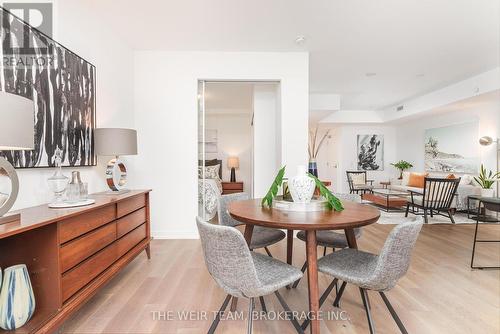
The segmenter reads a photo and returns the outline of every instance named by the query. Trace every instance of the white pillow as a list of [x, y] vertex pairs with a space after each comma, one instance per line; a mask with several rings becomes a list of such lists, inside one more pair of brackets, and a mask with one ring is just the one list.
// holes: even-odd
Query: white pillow
[[[220, 179], [219, 175], [220, 165], [221, 164], [216, 164], [218, 165], [210, 166], [205, 166], [205, 178], [208, 179]], [[198, 169], [198, 178], [201, 179], [203, 178], [203, 166], [199, 166]]]
[[365, 185], [366, 183], [365, 177], [365, 173], [354, 173], [349, 175], [352, 181], [353, 185]]
[[472, 175], [462, 175], [461, 178], [459, 185], [470, 185], [472, 182], [474, 180]]

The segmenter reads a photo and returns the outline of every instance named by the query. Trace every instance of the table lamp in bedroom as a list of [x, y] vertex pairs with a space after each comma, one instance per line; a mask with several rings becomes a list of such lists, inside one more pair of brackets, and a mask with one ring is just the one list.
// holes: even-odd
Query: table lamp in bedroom
[[130, 191], [124, 188], [127, 181], [127, 170], [124, 162], [118, 157], [125, 155], [137, 155], [137, 134], [136, 130], [119, 128], [97, 128], [95, 131], [95, 136], [96, 154], [104, 156], [116, 156], [107, 163], [106, 174], [106, 180], [107, 184], [110, 189], [109, 194], [120, 194]]
[[230, 182], [236, 182], [235, 171], [236, 168], [239, 168], [239, 158], [237, 157], [229, 157], [227, 163], [228, 168], [232, 169], [231, 170], [230, 178]]
[[[21, 96], [0, 91], [0, 150], [12, 151], [17, 150], [34, 150], [34, 105], [33, 101]], [[5, 185], [5, 188], [10, 188], [10, 191], [2, 189], [0, 193], [0, 224], [15, 221], [21, 219], [19, 214], [5, 214], [11, 209], [15, 202], [19, 191], [19, 180], [16, 171], [10, 162], [5, 158], [0, 156], [0, 180], [1, 186]]]

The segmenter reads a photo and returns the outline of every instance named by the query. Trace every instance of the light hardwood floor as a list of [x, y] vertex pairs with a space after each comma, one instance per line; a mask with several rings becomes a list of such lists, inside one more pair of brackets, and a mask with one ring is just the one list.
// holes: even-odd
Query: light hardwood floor
[[[203, 259], [199, 240], [154, 240], [152, 244], [152, 259], [148, 261], [145, 254], [137, 258], [61, 328], [61, 333], [206, 333], [212, 320], [178, 320], [177, 311], [217, 311], [226, 295], [218, 288], [207, 272]], [[418, 240], [409, 272], [387, 295], [410, 333], [490, 333], [495, 334], [500, 332], [500, 272], [496, 270], [471, 270], [469, 266], [474, 225], [425, 225]], [[321, 333], [368, 333], [366, 318], [357, 287], [347, 285], [340, 307], [349, 314], [349, 320], [321, 321]], [[372, 312], [378, 333], [398, 333], [398, 329], [378, 294], [370, 291]], [[392, 226], [376, 224], [365, 228], [365, 233], [358, 243], [360, 249], [378, 253]], [[293, 310], [307, 311], [307, 285], [303, 280], [297, 289], [282, 290], [282, 294]], [[254, 321], [254, 333], [296, 333], [289, 321], [259, 321]], [[500, 263], [500, 246], [496, 244], [481, 244], [477, 254], [478, 264]], [[244, 320], [225, 320], [220, 323], [217, 333], [246, 333], [246, 324]], [[294, 265], [301, 268], [305, 255], [304, 243], [294, 238]], [[481, 238], [500, 239], [499, 226], [482, 226]], [[270, 248], [273, 254], [280, 259], [285, 259], [286, 247], [284, 241]], [[265, 298], [269, 310], [282, 311], [274, 296], [269, 296]], [[162, 316], [173, 315], [177, 320], [154, 320], [155, 312], [169, 312]], [[333, 311], [333, 293], [322, 307], [322, 311]], [[330, 282], [330, 278], [320, 273], [320, 285], [322, 292]], [[238, 310], [246, 313], [248, 302], [240, 299]], [[258, 301], [255, 310], [261, 310]]]

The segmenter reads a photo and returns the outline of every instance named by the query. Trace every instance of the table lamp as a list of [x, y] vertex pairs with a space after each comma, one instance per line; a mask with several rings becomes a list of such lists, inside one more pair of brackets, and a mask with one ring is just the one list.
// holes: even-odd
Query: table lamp
[[[499, 155], [499, 143], [500, 139], [497, 138], [496, 140], [489, 136], [484, 136], [479, 139], [479, 141], [480, 145], [484, 146], [488, 146], [494, 143], [496, 143], [496, 165], [497, 171], [498, 173]], [[496, 197], [500, 197], [499, 190], [499, 183], [497, 180], [496, 185]]]
[[[0, 150], [34, 150], [34, 105], [33, 101], [21, 96], [0, 91]], [[20, 219], [20, 214], [13, 214], [5, 215], [12, 207], [16, 200], [19, 189], [19, 180], [16, 172], [13, 166], [7, 159], [0, 157], [0, 174], [2, 178], [5, 177], [10, 178], [11, 188], [10, 194], [4, 194], [5, 198], [0, 202], [0, 224], [16, 221]]]
[[237, 157], [229, 157], [227, 161], [227, 165], [231, 170], [230, 178], [230, 182], [236, 182], [235, 171], [236, 168], [239, 168], [239, 158]]
[[98, 155], [107, 156], [115, 156], [115, 158], [110, 160], [107, 164], [106, 173], [106, 181], [111, 191], [107, 193], [114, 194], [118, 194], [127, 192], [130, 190], [124, 189], [127, 179], [127, 171], [124, 162], [119, 159], [120, 156], [127, 155], [137, 155], [137, 134], [136, 130], [119, 128], [96, 128], [94, 134], [95, 138], [96, 152]]

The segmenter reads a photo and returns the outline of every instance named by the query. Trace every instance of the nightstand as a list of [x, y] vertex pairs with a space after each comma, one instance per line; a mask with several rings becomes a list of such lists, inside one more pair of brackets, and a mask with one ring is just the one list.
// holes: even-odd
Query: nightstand
[[227, 194], [238, 193], [243, 192], [243, 182], [222, 182], [223, 191], [222, 193], [223, 195]]

